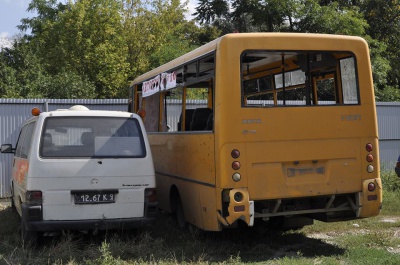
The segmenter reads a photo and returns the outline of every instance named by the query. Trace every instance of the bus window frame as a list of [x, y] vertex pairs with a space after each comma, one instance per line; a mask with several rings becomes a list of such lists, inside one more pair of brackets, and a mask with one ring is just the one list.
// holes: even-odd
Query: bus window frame
[[[176, 133], [193, 132], [183, 127], [181, 128], [185, 130], [175, 131], [163, 130], [164, 117], [166, 123], [168, 115], [166, 105], [166, 101], [170, 92], [175, 89], [182, 88], [183, 93], [182, 96], [182, 107], [181, 111], [182, 115], [182, 120], [185, 121], [186, 117], [185, 113], [187, 97], [187, 89], [196, 88], [207, 88], [207, 107], [214, 110], [215, 93], [216, 65], [216, 51], [214, 50], [191, 60], [172, 68], [166, 70], [167, 73], [176, 72], [177, 82], [175, 87], [162, 91], [158, 91], [154, 94], [143, 98], [142, 89], [143, 83], [156, 77], [158, 74], [140, 82], [132, 85], [131, 88], [133, 91], [132, 106], [128, 108], [137, 114], [141, 109], [145, 110], [146, 98], [150, 97], [159, 96], [159, 104], [158, 127], [158, 131], [147, 131], [150, 133]], [[196, 87], [195, 85], [204, 83], [207, 82], [207, 86]], [[190, 66], [196, 70], [191, 72], [189, 77], [188, 70]], [[142, 117], [143, 121], [145, 122], [146, 117]], [[178, 77], [180, 78], [180, 82], [178, 82]], [[202, 62], [204, 66], [202, 69]], [[212, 62], [206, 62], [210, 60]]]
[[[358, 68], [357, 58], [353, 51], [307, 50], [272, 50], [264, 49], [256, 50], [243, 50], [240, 56], [241, 78], [241, 108], [247, 108], [270, 107], [306, 107], [341, 106], [362, 105], [361, 101]], [[296, 61], [298, 55], [307, 54], [307, 62], [310, 62], [309, 55], [332, 54], [339, 56], [335, 56], [336, 62], [335, 70], [329, 70], [323, 74], [329, 75], [333, 74], [334, 87], [335, 91], [335, 104], [318, 104], [318, 91], [316, 86], [316, 82], [322, 80], [317, 78], [315, 69], [310, 68], [309, 63], [307, 63], [309, 70], [304, 72], [305, 78], [305, 83], [286, 87], [285, 76], [288, 73], [301, 70], [301, 66], [285, 71], [286, 66], [293, 54], [297, 57], [291, 61]], [[356, 103], [345, 103], [343, 87], [343, 79], [341, 66], [342, 60], [353, 58], [353, 68], [355, 75], [354, 81], [356, 86]], [[270, 53], [277, 57], [279, 52], [282, 57], [280, 65], [279, 60], [275, 60], [266, 64], [256, 66], [255, 69], [262, 68], [252, 72], [250, 71], [247, 62], [247, 69], [242, 69], [246, 62], [242, 58], [256, 52], [268, 54]], [[285, 101], [289, 99], [279, 100], [277, 95], [280, 91], [284, 93], [289, 90], [300, 88], [305, 87], [307, 97], [304, 104], [287, 105]], [[264, 77], [268, 77], [272, 78], [272, 89], [248, 94], [245, 94], [245, 82], [253, 80], [257, 80]], [[270, 92], [273, 96], [273, 104], [248, 105], [248, 97], [258, 95], [269, 94]], [[277, 88], [276, 79], [277, 75], [283, 75], [282, 87]], [[253, 76], [254, 78], [246, 80], [246, 76]], [[307, 86], [307, 79], [311, 80]], [[263, 75], [264, 72], [270, 72], [266, 75]], [[280, 100], [284, 104], [279, 104]], [[284, 59], [287, 54], [288, 58]], [[270, 67], [262, 67], [267, 65]]]

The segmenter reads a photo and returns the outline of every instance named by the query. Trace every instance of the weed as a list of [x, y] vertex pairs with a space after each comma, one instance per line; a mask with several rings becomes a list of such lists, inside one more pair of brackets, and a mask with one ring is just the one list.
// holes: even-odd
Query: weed
[[325, 223], [316, 221], [314, 225], [295, 231], [291, 230], [285, 232], [268, 229], [262, 225], [250, 228], [245, 227], [217, 232], [206, 232], [191, 228], [184, 231], [177, 228], [173, 219], [167, 213], [160, 213], [152, 229], [140, 230], [136, 233], [128, 231], [107, 231], [96, 236], [85, 235], [80, 233], [64, 233], [58, 236], [44, 238], [42, 245], [35, 248], [23, 248], [19, 234], [20, 218], [9, 207], [0, 209], [0, 264], [25, 264], [74, 265], [81, 264], [85, 265], [182, 264], [291, 264], [400, 264], [400, 221], [398, 204], [400, 193], [392, 173], [388, 173], [383, 180], [384, 189], [389, 186], [384, 192], [384, 200], [382, 214], [376, 217], [343, 222]]
[[382, 172], [381, 173], [381, 177], [383, 188], [384, 191], [397, 192], [399, 192], [400, 194], [400, 180], [397, 176], [394, 171], [384, 171]]

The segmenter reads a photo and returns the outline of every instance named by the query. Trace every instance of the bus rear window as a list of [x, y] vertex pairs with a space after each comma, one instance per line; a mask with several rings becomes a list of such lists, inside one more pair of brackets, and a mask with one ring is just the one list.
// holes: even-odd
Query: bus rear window
[[328, 52], [280, 51], [271, 51], [258, 50], [244, 52], [241, 57], [242, 89], [242, 107], [303, 106], [339, 105], [350, 104], [359, 104], [359, 91], [357, 79], [356, 62], [354, 55], [349, 52]]
[[83, 157], [110, 157], [114, 158], [133, 157], [145, 157], [146, 153], [143, 136], [140, 127], [139, 123], [136, 119], [119, 117], [52, 117], [46, 119], [41, 139], [40, 148], [40, 156], [46, 158], [61, 158], [66, 157], [70, 158]]

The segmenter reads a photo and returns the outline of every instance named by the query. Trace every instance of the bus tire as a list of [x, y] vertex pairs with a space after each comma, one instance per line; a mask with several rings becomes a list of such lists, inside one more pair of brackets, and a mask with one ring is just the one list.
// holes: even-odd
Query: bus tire
[[187, 223], [185, 219], [183, 207], [180, 197], [177, 198], [175, 209], [177, 209], [176, 210], [175, 214], [177, 222], [179, 228], [184, 229], [187, 227]]

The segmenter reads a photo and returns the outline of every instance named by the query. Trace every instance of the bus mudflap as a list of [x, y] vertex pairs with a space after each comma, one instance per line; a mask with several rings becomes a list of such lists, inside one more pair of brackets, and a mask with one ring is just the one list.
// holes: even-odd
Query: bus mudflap
[[[220, 222], [225, 225], [232, 225], [235, 221], [240, 220], [244, 221], [248, 226], [253, 226], [254, 222], [254, 201], [250, 201], [249, 196], [248, 190], [243, 188], [235, 188], [237, 189], [224, 190], [224, 202], [228, 202], [227, 211], [227, 216], [225, 217], [219, 216]], [[221, 221], [221, 217], [224, 219]]]

